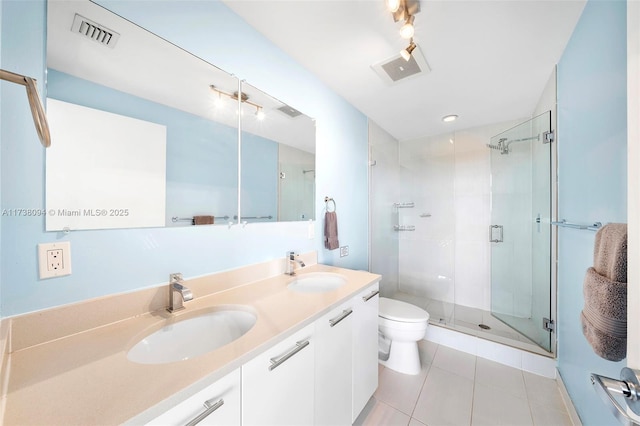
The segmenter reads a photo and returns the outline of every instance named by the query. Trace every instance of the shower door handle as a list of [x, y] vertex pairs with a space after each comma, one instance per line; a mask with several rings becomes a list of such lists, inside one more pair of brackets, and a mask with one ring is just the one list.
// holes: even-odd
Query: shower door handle
[[[490, 225], [490, 234], [489, 232], [490, 238], [490, 242], [500, 243], [503, 242], [503, 226], [501, 225]], [[499, 231], [499, 236], [498, 238], [494, 238], [494, 229], [498, 229], [500, 232]]]

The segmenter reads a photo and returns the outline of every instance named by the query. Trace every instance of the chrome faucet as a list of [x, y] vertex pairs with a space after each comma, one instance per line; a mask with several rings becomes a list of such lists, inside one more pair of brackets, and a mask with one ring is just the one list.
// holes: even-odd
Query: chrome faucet
[[192, 291], [183, 285], [183, 277], [181, 273], [174, 273], [170, 274], [169, 293], [169, 304], [166, 310], [172, 313], [179, 310], [184, 309], [183, 302], [189, 301], [193, 299]]
[[295, 257], [300, 255], [292, 251], [288, 251], [286, 254], [286, 267], [285, 274], [293, 276], [294, 274], [295, 276], [295, 271], [296, 263], [300, 264], [301, 267], [305, 267], [305, 263], [301, 260], [295, 258]]

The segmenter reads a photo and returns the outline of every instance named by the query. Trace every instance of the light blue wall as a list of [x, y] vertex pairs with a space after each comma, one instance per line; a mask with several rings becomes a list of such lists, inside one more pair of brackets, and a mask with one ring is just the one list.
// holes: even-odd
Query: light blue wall
[[[368, 255], [367, 216], [367, 118], [249, 26], [225, 6], [217, 1], [167, 1], [102, 2], [118, 13], [230, 72], [311, 116], [317, 120], [317, 217], [322, 218], [324, 205], [320, 200], [326, 195], [335, 198], [338, 208], [340, 243], [350, 246], [350, 256], [341, 259], [337, 250], [330, 252], [323, 249], [321, 219], [315, 223], [315, 239], [308, 239], [307, 223], [256, 224], [228, 229], [224, 226], [100, 231], [79, 231], [68, 234], [44, 233], [44, 218], [1, 217], [1, 312], [5, 317], [104, 295], [128, 291], [167, 282], [169, 273], [182, 272], [186, 278], [282, 257], [287, 250], [307, 251], [318, 249], [320, 262], [357, 269], [366, 269]], [[3, 84], [1, 112], [1, 180], [2, 208], [42, 208], [44, 204], [44, 151], [37, 140], [23, 87]], [[2, 64], [4, 68], [37, 77], [42, 91], [44, 76], [46, 5], [44, 1], [2, 1]], [[73, 276], [40, 281], [37, 276], [36, 244], [67, 239], [71, 242]]]
[[[558, 66], [559, 198], [559, 217], [576, 222], [626, 222], [626, 3], [622, 1], [592, 1], [588, 2]], [[617, 377], [624, 362], [615, 363], [604, 360], [595, 355], [582, 334], [580, 315], [584, 302], [582, 288], [586, 269], [593, 264], [594, 232], [559, 228], [558, 295], [558, 364], [559, 370], [584, 425], [613, 425], [618, 423], [597, 396], [588, 378], [591, 372]]]

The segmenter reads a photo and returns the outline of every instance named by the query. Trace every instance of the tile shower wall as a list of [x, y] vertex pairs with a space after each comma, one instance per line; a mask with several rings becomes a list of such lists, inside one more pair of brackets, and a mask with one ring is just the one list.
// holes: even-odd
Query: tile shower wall
[[401, 194], [403, 199], [405, 188], [401, 183], [398, 156], [398, 141], [372, 121], [369, 121], [370, 198], [370, 256], [369, 263], [370, 271], [382, 275], [380, 290], [383, 297], [391, 297], [398, 289], [398, 268], [399, 250], [398, 233], [393, 231], [393, 226], [397, 224], [397, 215], [392, 208], [392, 204], [396, 202]]
[[404, 293], [454, 303], [454, 248], [455, 228], [454, 183], [455, 172], [453, 134], [446, 134], [437, 136], [400, 142], [399, 162], [402, 168], [401, 184], [405, 190], [406, 198], [396, 201], [403, 202], [415, 202], [415, 208], [398, 209], [398, 223], [402, 226], [415, 226], [415, 231], [399, 232], [399, 290]]
[[490, 310], [490, 246], [488, 240], [488, 231], [490, 223], [490, 151], [485, 147], [491, 137], [524, 120], [517, 120], [492, 125], [452, 132], [447, 134], [400, 142], [400, 164], [403, 171], [402, 185], [406, 192], [404, 201], [415, 201], [415, 209], [398, 209], [399, 225], [415, 225], [415, 232], [399, 232], [399, 291], [439, 301], [486, 310]]

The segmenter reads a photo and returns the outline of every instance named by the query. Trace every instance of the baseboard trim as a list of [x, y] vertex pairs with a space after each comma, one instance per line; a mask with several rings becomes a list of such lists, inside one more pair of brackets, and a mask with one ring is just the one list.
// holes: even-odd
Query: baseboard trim
[[559, 389], [571, 421], [574, 426], [582, 426], [582, 423], [578, 414], [575, 408], [564, 383], [561, 375], [558, 370], [556, 373], [556, 380], [558, 384]]

